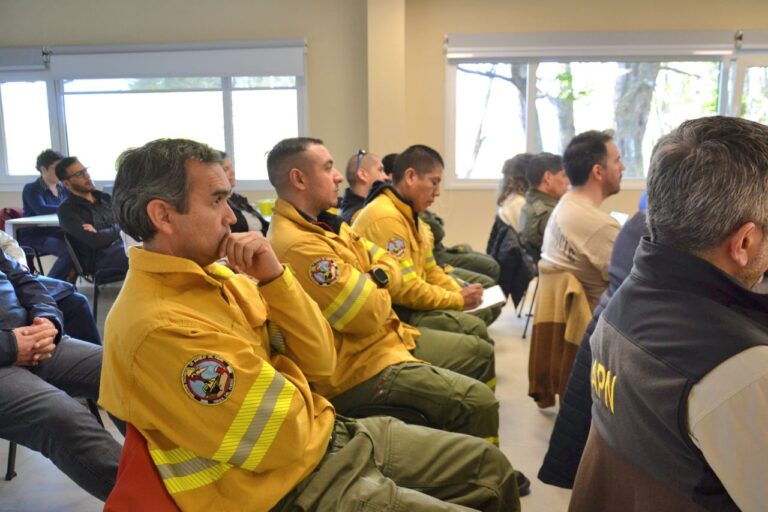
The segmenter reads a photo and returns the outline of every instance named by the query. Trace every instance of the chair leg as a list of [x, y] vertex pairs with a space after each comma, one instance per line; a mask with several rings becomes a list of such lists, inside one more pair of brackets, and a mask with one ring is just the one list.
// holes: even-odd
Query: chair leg
[[8, 452], [7, 471], [5, 476], [5, 480], [8, 481], [12, 480], [17, 474], [15, 470], [16, 453], [17, 445], [15, 442], [10, 442]]
[[93, 302], [93, 312], [94, 320], [98, 323], [97, 308], [99, 292], [99, 286], [94, 281], [93, 285], [94, 289]]
[[90, 411], [95, 417], [101, 426], [104, 427], [104, 425], [97, 405], [95, 401], [91, 399], [87, 399], [86, 402], [88, 407]]
[[38, 251], [35, 251], [35, 258], [36, 260], [37, 268], [39, 275], [45, 276], [45, 272], [43, 267], [42, 264], [41, 257]]
[[527, 287], [517, 307], [517, 317], [521, 319], [522, 312], [524, 308], [524, 305], [527, 294]]
[[537, 279], [533, 294], [527, 315], [526, 322], [524, 328], [523, 334], [522, 335], [522, 339], [526, 339], [526, 335], [529, 324], [532, 316], [533, 316], [532, 312], [536, 298], [538, 288], [539, 284], [539, 279]]

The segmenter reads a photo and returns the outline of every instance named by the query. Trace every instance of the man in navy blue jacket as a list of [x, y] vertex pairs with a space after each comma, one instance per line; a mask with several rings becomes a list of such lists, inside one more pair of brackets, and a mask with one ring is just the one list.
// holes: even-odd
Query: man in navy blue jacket
[[72, 396], [97, 400], [102, 360], [102, 347], [62, 335], [63, 317], [54, 300], [39, 281], [15, 260], [0, 250], [0, 436], [42, 453], [82, 488], [99, 499], [105, 500], [115, 482], [121, 447], [99, 424], [93, 415]]

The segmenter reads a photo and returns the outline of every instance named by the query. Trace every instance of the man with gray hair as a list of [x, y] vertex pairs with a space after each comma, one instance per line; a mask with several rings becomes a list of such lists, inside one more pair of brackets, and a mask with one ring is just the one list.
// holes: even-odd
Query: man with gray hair
[[750, 291], [768, 268], [768, 126], [737, 118], [709, 117], [686, 122], [658, 142], [651, 159], [648, 183], [648, 223], [650, 238], [643, 238], [635, 255], [633, 271], [605, 309], [591, 339], [592, 427], [576, 478], [570, 510], [609, 511], [765, 510], [768, 490], [763, 481], [768, 469], [768, 297]]
[[[290, 268], [284, 267], [261, 232], [230, 233], [236, 218], [227, 201], [232, 189], [222, 167], [220, 154], [206, 145], [183, 139], [161, 139], [127, 151], [119, 159], [113, 203], [121, 228], [144, 245], [130, 248], [130, 266], [125, 283], [107, 319], [101, 403], [116, 416], [126, 421], [146, 439], [151, 458], [137, 472], [161, 480], [175, 503], [183, 510], [203, 510], [213, 503], [223, 510], [349, 510], [363, 506], [372, 510], [457, 511], [469, 508], [488, 511], [519, 510], [518, 488], [511, 465], [497, 448], [482, 439], [410, 425], [383, 416], [356, 421], [337, 416], [329, 401], [313, 391], [315, 383], [334, 374], [337, 358], [331, 327]], [[129, 492], [131, 472], [121, 472], [116, 489]], [[292, 172], [272, 182], [279, 188]], [[332, 161], [319, 172], [332, 174]]]

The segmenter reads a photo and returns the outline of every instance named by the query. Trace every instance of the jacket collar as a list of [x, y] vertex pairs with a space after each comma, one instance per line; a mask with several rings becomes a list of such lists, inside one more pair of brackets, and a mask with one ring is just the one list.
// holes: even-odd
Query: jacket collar
[[[354, 193], [351, 188], [347, 188], [339, 204], [343, 216], [350, 218], [352, 214], [363, 207], [365, 203], [365, 198]], [[349, 215], [345, 214], [349, 213]]]
[[540, 190], [531, 188], [526, 193], [526, 199], [531, 203], [535, 202], [536, 200], [540, 200], [549, 205], [553, 206], [557, 204], [557, 199], [556, 199], [541, 191]]
[[327, 234], [338, 235], [344, 222], [340, 217], [326, 211], [320, 213], [317, 219], [313, 219], [312, 217], [296, 208], [293, 204], [281, 199], [277, 199], [274, 208], [276, 213], [284, 217], [290, 221], [300, 225], [307, 229], [323, 234]]
[[366, 205], [373, 201], [378, 196], [383, 194], [390, 198], [396, 208], [408, 218], [413, 220], [416, 232], [418, 233], [419, 227], [418, 225], [419, 221], [418, 215], [413, 209], [412, 203], [403, 197], [395, 187], [390, 183], [382, 181], [376, 181], [366, 198]]
[[216, 262], [202, 267], [190, 259], [149, 251], [139, 246], [130, 247], [128, 253], [130, 265], [129, 269], [152, 274], [184, 274], [197, 276], [212, 285], [219, 287], [223, 286], [223, 281], [235, 275], [233, 271], [224, 265]]
[[729, 275], [705, 260], [688, 253], [679, 251], [651, 241], [648, 237], [643, 237], [635, 255], [631, 277], [640, 281], [653, 281], [658, 288], [700, 295], [727, 306], [755, 313], [749, 315], [764, 324], [768, 324], [768, 295], [759, 294], [745, 288]]

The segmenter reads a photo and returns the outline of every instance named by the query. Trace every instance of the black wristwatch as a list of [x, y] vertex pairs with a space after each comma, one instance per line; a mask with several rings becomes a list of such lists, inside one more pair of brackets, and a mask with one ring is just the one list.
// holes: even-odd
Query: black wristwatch
[[386, 287], [389, 283], [389, 278], [387, 274], [383, 269], [377, 267], [373, 267], [369, 272], [369, 274], [378, 287], [382, 288]]

